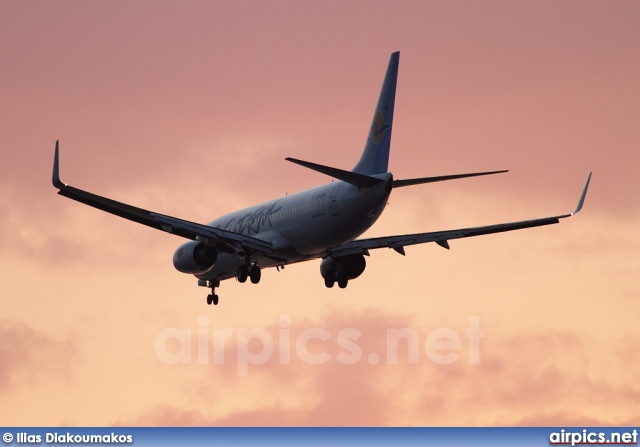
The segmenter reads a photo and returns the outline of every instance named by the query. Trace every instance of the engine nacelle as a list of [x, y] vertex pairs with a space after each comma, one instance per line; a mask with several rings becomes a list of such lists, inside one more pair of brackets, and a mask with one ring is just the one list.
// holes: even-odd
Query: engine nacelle
[[175, 252], [173, 258], [173, 263], [175, 268], [182, 273], [197, 274], [202, 274], [211, 270], [215, 264], [217, 257], [217, 251], [215, 247], [208, 246], [201, 242], [195, 241], [190, 241], [180, 246]]
[[320, 270], [322, 277], [326, 279], [331, 274], [334, 279], [338, 271], [345, 271], [349, 279], [354, 279], [361, 275], [366, 266], [366, 261], [363, 255], [356, 254], [352, 255], [342, 256], [337, 258], [327, 257], [322, 260], [320, 266]]

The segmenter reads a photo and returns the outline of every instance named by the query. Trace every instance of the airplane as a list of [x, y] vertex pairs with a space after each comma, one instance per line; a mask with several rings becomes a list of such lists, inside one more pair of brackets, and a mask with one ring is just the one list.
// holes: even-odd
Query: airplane
[[198, 285], [212, 289], [206, 303], [217, 305], [220, 300], [215, 291], [222, 281], [233, 278], [242, 283], [259, 283], [262, 269], [275, 267], [279, 270], [287, 265], [320, 258], [320, 272], [326, 287], [331, 288], [337, 283], [341, 289], [364, 272], [371, 249], [389, 248], [404, 256], [406, 246], [433, 242], [446, 249], [450, 249], [450, 240], [554, 224], [579, 212], [583, 206], [591, 178], [589, 174], [576, 208], [572, 213], [523, 221], [452, 230], [358, 239], [380, 217], [394, 189], [408, 186], [509, 172], [503, 170], [396, 180], [388, 169], [399, 59], [399, 51], [391, 55], [364, 149], [356, 165], [349, 171], [292, 158], [286, 160], [334, 178], [331, 183], [279, 198], [225, 215], [205, 224], [196, 223], [129, 205], [70, 186], [60, 180], [59, 167], [59, 141], [56, 142], [52, 180], [58, 194], [115, 215], [189, 240], [178, 247], [173, 256], [174, 267], [180, 272], [194, 275], [198, 280]]

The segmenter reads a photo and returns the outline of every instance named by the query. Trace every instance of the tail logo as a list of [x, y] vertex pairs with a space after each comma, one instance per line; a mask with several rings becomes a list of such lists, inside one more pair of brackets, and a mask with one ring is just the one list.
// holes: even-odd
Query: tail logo
[[384, 136], [384, 131], [392, 126], [391, 124], [385, 123], [385, 119], [383, 114], [381, 110], [377, 110], [372, 123], [370, 136], [373, 143], [377, 145], [381, 142]]

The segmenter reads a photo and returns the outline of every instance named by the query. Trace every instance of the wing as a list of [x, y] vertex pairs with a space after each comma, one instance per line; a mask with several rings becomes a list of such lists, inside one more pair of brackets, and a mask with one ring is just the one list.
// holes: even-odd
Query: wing
[[433, 242], [449, 250], [448, 240], [484, 235], [547, 225], [559, 223], [560, 220], [575, 215], [582, 209], [587, 192], [591, 177], [591, 172], [588, 177], [576, 209], [572, 213], [567, 214], [516, 222], [499, 224], [477, 227], [443, 231], [394, 236], [372, 238], [355, 240], [331, 250], [328, 254], [333, 257], [338, 257], [353, 254], [368, 254], [368, 250], [387, 247], [391, 248], [404, 255], [404, 246]]
[[52, 180], [55, 187], [59, 190], [58, 194], [118, 216], [144, 225], [189, 239], [201, 241], [208, 245], [216, 245], [220, 248], [231, 253], [250, 249], [267, 254], [272, 252], [271, 243], [241, 234], [222, 230], [209, 226], [157, 213], [100, 196], [75, 188], [64, 183], [60, 180], [59, 169], [59, 143], [56, 142]]

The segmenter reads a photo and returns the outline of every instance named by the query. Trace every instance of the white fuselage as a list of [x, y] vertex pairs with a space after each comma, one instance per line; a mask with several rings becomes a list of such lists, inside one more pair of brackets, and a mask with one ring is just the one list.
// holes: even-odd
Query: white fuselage
[[[352, 241], [373, 225], [385, 208], [391, 190], [389, 182], [392, 178], [391, 172], [372, 176], [386, 180], [370, 188], [359, 188], [340, 180], [228, 214], [216, 219], [207, 224], [213, 227], [250, 236], [254, 238], [270, 242], [274, 251], [268, 255], [254, 254], [250, 260], [263, 268], [279, 266], [327, 256], [330, 249]], [[239, 266], [245, 263], [245, 258], [238, 254], [219, 253], [217, 261], [211, 271], [195, 276], [204, 280], [222, 280], [235, 277]]]

